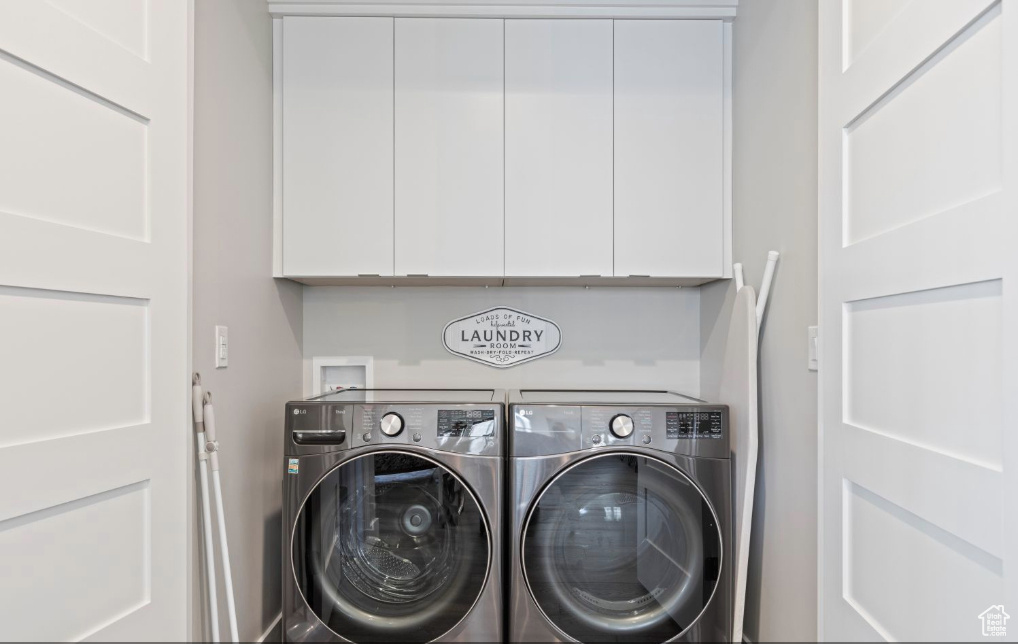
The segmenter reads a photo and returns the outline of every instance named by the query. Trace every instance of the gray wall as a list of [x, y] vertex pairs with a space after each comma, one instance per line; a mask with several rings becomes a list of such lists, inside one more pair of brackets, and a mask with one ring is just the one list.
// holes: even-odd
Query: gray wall
[[[423, 386], [460, 387], [628, 387], [669, 388], [693, 395], [699, 394], [699, 293], [697, 289], [646, 288], [356, 288], [306, 287], [304, 293], [304, 353], [307, 363], [314, 356], [374, 355], [375, 387]], [[443, 347], [440, 336], [447, 322], [498, 305], [511, 306], [554, 321], [562, 328], [563, 342], [557, 354], [509, 369], [497, 369], [452, 356]], [[310, 387], [310, 368], [306, 363], [306, 381]]]
[[[734, 259], [744, 263], [747, 284], [759, 288], [768, 249], [781, 252], [762, 333], [759, 374], [761, 447], [747, 595], [745, 634], [752, 641], [809, 640], [816, 639], [817, 573], [817, 373], [807, 371], [807, 327], [817, 323], [817, 6], [814, 0], [751, 0], [740, 3], [734, 30]], [[734, 293], [734, 283], [720, 282], [702, 288], [703, 396], [711, 398], [717, 390], [718, 371]]]
[[[300, 285], [271, 279], [272, 163], [271, 22], [263, 2], [252, 0], [197, 0], [195, 8], [194, 185], [193, 246], [193, 365], [213, 395], [220, 443], [224, 496], [241, 641], [258, 639], [280, 611], [280, 541], [282, 442], [281, 428], [284, 402], [301, 395], [302, 306]], [[193, 545], [194, 637], [203, 639], [204, 598], [199, 541]], [[214, 368], [214, 326], [228, 324], [230, 345], [229, 368]], [[220, 635], [228, 638], [225, 612], [221, 610]]]

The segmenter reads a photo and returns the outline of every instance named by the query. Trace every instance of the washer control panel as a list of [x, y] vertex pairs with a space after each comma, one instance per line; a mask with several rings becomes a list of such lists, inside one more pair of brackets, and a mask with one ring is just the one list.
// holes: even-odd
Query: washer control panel
[[461, 438], [476, 435], [487, 435], [495, 421], [495, 409], [468, 408], [464, 409], [438, 409], [437, 424], [437, 436], [445, 438]]
[[502, 416], [501, 405], [451, 405], [433, 404], [421, 405], [375, 404], [366, 403], [357, 405], [353, 416], [354, 426], [350, 448], [355, 448], [373, 445], [412, 445], [444, 451], [478, 455], [501, 455], [501, 444]]
[[405, 445], [466, 454], [495, 456], [503, 454], [502, 439], [505, 407], [501, 404], [442, 404], [335, 403], [312, 401], [288, 403], [286, 413], [287, 455], [300, 455], [330, 452], [381, 445]]

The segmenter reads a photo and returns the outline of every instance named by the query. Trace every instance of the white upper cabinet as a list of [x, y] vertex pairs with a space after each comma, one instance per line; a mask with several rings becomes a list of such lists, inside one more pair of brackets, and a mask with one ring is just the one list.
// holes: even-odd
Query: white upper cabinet
[[505, 20], [505, 276], [554, 276], [613, 275], [612, 249], [612, 52], [612, 20], [535, 20]]
[[274, 28], [275, 156], [275, 223], [274, 274], [314, 284], [462, 283], [506, 284], [557, 283], [695, 285], [731, 274], [731, 1], [721, 0], [708, 10], [691, 0], [677, 0], [660, 5], [570, 3], [558, 17], [543, 17], [551, 5], [536, 3], [515, 7], [468, 2], [451, 15], [421, 15], [388, 5], [392, 17], [310, 15], [320, 11], [354, 11], [346, 3], [279, 4]]
[[395, 275], [427, 274], [433, 276], [503, 276], [503, 133], [503, 20], [492, 19], [397, 18], [395, 28]]
[[283, 273], [289, 276], [355, 276], [361, 274], [393, 275], [393, 18], [286, 17], [282, 26], [282, 210]]
[[614, 24], [614, 272], [615, 276], [644, 275], [655, 277], [720, 277], [724, 270], [724, 58], [723, 23], [719, 20], [617, 20]]

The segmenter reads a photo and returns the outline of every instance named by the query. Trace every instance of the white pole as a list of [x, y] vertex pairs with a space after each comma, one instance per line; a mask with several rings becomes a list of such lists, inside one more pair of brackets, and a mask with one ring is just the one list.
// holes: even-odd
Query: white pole
[[736, 286], [737, 291], [741, 289], [744, 285], [744, 281], [743, 266], [741, 263], [734, 263], [733, 270]]
[[208, 465], [207, 463], [208, 455], [205, 449], [206, 437], [203, 418], [203, 396], [199, 373], [193, 375], [192, 398], [192, 412], [196, 431], [197, 451], [199, 467], [202, 510], [203, 536], [210, 621], [212, 642], [219, 642], [218, 607], [216, 584], [214, 544], [212, 533], [211, 506], [209, 496]]
[[[209, 487], [207, 457], [203, 451], [201, 456], [206, 456], [199, 463], [200, 473], [204, 540], [206, 556], [206, 573], [208, 585], [210, 616], [212, 635], [212, 642], [216, 643], [220, 642], [218, 618], [218, 603], [216, 585], [214, 549], [212, 530], [211, 505], [209, 495]], [[198, 439], [204, 444], [205, 434], [203, 432], [198, 434]]]
[[756, 310], [758, 333], [761, 325], [764, 313], [766, 309], [768, 297], [776, 263], [780, 254], [776, 251], [769, 252]]
[[236, 611], [229, 554], [218, 457], [218, 444], [215, 437], [215, 419], [210, 394], [206, 394], [203, 412], [207, 437], [206, 450], [209, 454], [211, 464], [213, 488], [216, 507], [224, 580], [227, 598], [227, 605], [232, 642], [239, 642]]
[[219, 533], [224, 574], [224, 583], [226, 587], [227, 604], [232, 642], [239, 642], [239, 638], [235, 604], [225, 522], [220, 475], [219, 470], [214, 469], [212, 473], [213, 477], [213, 485], [218, 517]]

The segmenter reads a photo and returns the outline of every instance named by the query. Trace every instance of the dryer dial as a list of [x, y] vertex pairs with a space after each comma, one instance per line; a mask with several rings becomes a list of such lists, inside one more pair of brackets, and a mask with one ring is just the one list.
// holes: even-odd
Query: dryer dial
[[630, 416], [623, 414], [618, 414], [611, 419], [610, 424], [610, 430], [613, 435], [619, 438], [627, 438], [634, 432], [634, 424], [632, 419]]

